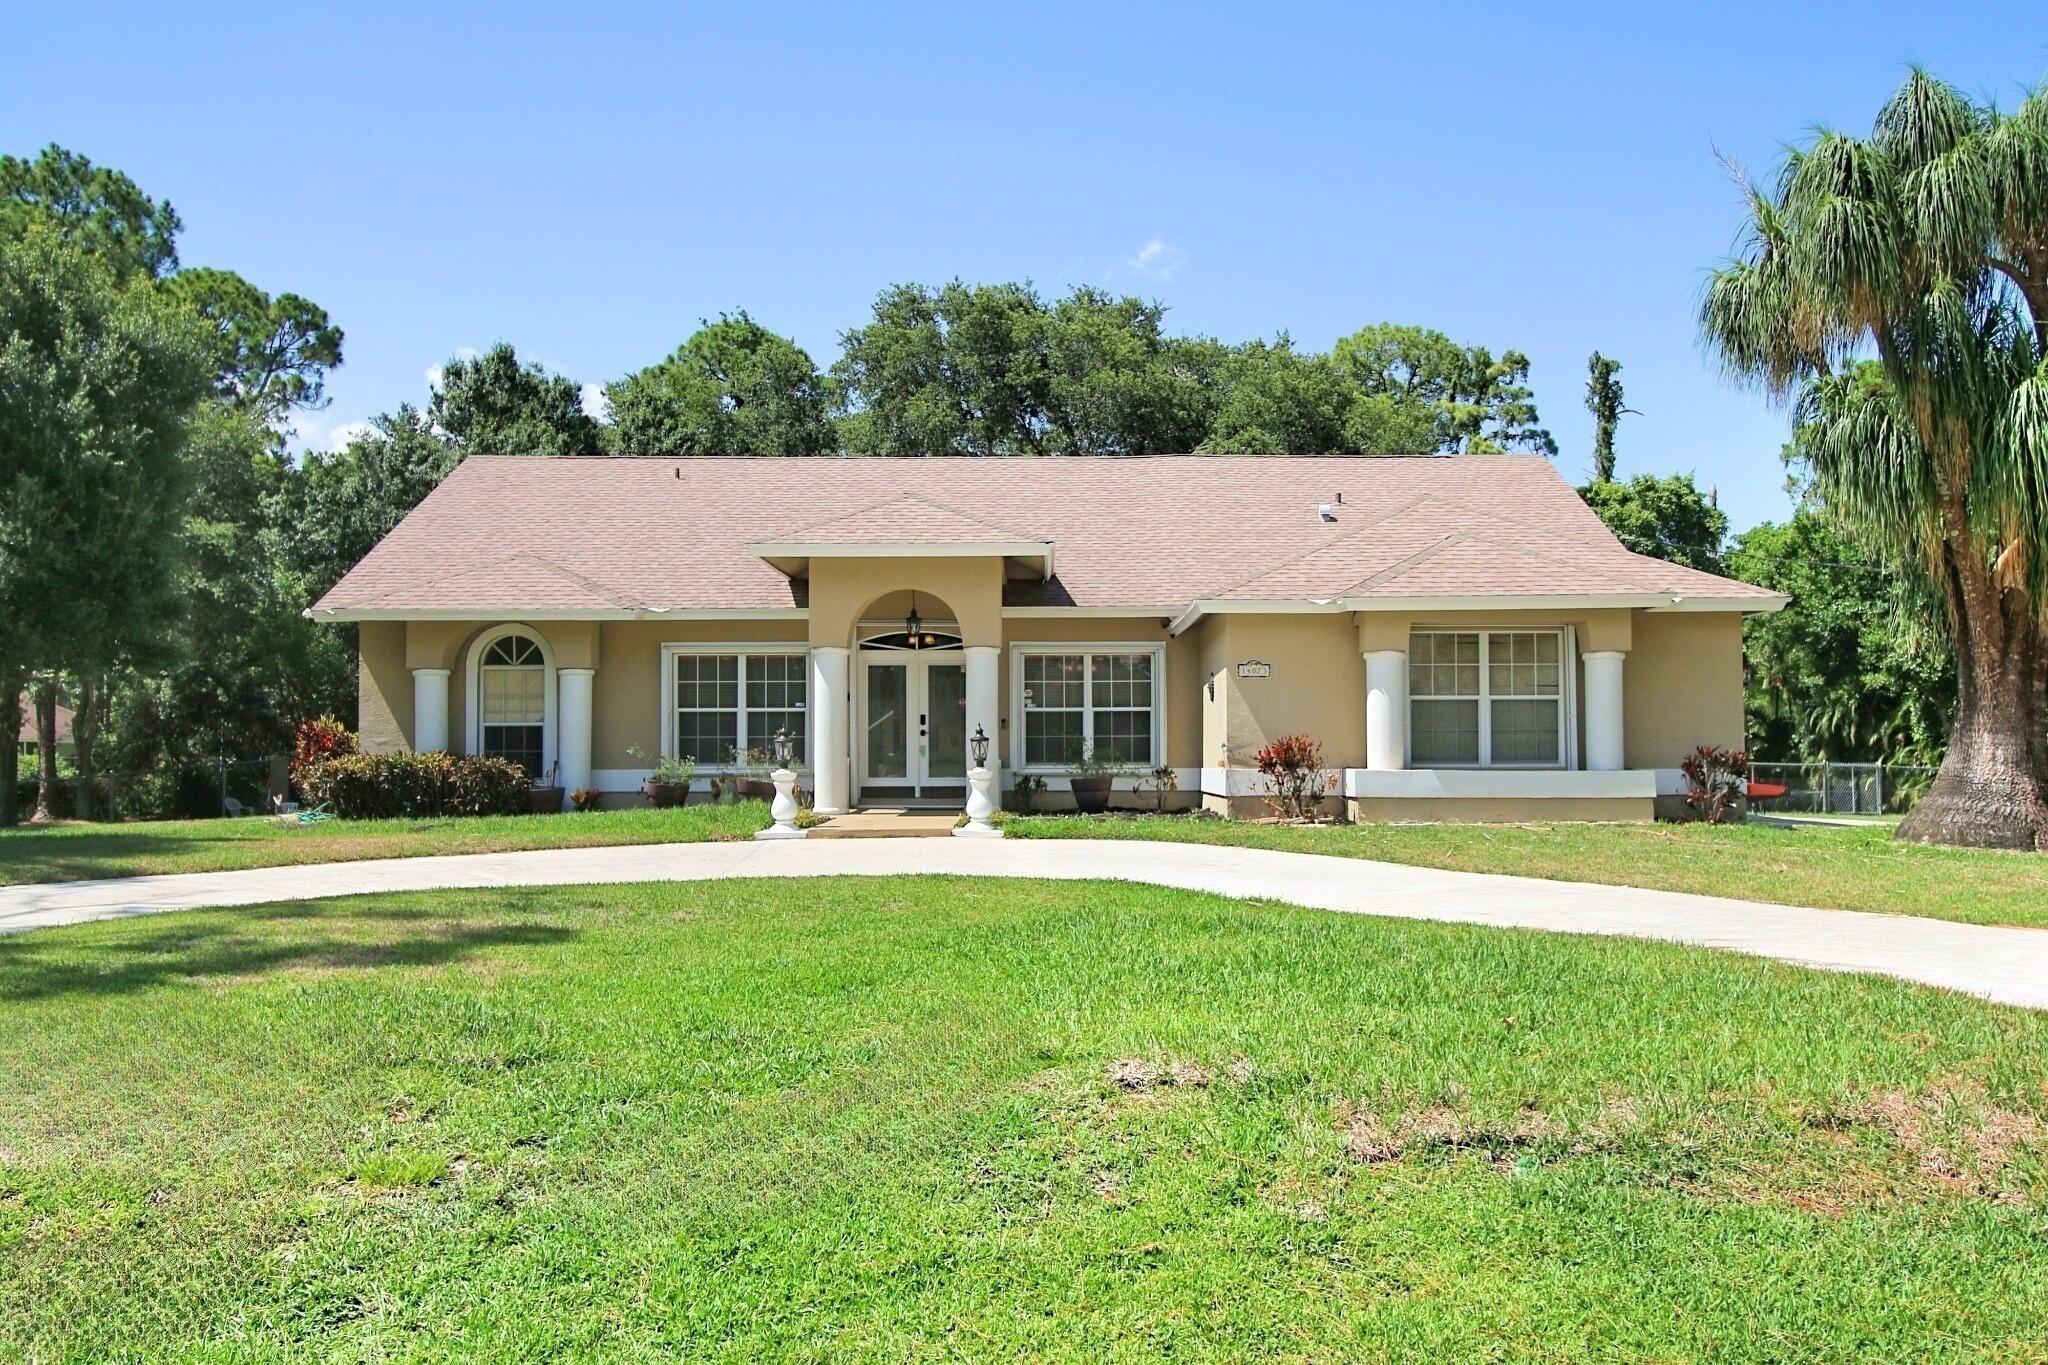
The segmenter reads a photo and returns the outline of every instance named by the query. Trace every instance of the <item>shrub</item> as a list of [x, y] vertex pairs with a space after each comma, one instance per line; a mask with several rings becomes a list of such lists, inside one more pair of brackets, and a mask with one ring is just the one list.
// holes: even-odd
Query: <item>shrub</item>
[[335, 815], [351, 819], [523, 813], [526, 808], [528, 783], [522, 767], [498, 758], [435, 753], [344, 754], [316, 760], [305, 767], [299, 783], [308, 801], [327, 804]]
[[1681, 769], [1688, 782], [1687, 805], [1704, 819], [1717, 823], [1729, 820], [1746, 794], [1751, 761], [1745, 751], [1703, 744], [1682, 760]]
[[1309, 736], [1296, 734], [1280, 737], [1259, 750], [1255, 758], [1255, 766], [1272, 787], [1267, 799], [1275, 812], [1283, 818], [1313, 820], [1319, 816], [1323, 799], [1333, 788], [1335, 775], [1324, 768], [1320, 744]]
[[594, 788], [584, 787], [573, 790], [569, 795], [572, 806], [576, 812], [587, 812], [597, 809], [603, 793]]
[[302, 785], [301, 774], [310, 765], [334, 757], [357, 754], [358, 748], [356, 736], [339, 720], [331, 716], [324, 716], [316, 719], [300, 721], [294, 730], [293, 757], [290, 766], [290, 779], [296, 785]]

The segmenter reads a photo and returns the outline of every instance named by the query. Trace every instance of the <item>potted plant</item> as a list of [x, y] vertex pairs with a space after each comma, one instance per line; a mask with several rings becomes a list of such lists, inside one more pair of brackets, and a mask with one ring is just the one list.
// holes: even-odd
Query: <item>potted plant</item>
[[1069, 779], [1076, 810], [1083, 813], [1097, 814], [1106, 812], [1114, 780], [1127, 771], [1114, 749], [1083, 749], [1070, 766]]
[[731, 752], [732, 786], [737, 798], [773, 799], [775, 787], [769, 777], [770, 761], [768, 751], [760, 748], [734, 748]]
[[[642, 789], [656, 808], [680, 807], [687, 803], [695, 773], [695, 760], [662, 755], [653, 765]], [[628, 751], [632, 756], [644, 763], [647, 759], [646, 753], [637, 746]]]
[[555, 780], [555, 769], [551, 766], [544, 780], [529, 787], [527, 797], [529, 812], [533, 814], [559, 813], [563, 807], [564, 790]]

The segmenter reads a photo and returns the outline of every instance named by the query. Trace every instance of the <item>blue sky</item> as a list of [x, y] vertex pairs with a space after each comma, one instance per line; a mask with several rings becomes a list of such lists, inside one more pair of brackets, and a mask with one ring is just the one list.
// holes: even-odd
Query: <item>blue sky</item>
[[19, 5], [4, 24], [15, 60], [0, 87], [0, 148], [24, 155], [53, 140], [131, 174], [184, 215], [183, 257], [315, 298], [346, 328], [346, 361], [300, 439], [322, 446], [368, 415], [426, 395], [426, 371], [452, 353], [502, 340], [586, 383], [610, 380], [668, 353], [704, 317], [742, 307], [827, 362], [888, 282], [1030, 278], [1049, 292], [1091, 282], [1159, 298], [1174, 329], [1238, 339], [1284, 330], [1314, 348], [1371, 321], [1425, 323], [1467, 343], [1525, 350], [1568, 477], [1588, 467], [1583, 365], [1595, 347], [1622, 360], [1632, 416], [1621, 429], [1622, 472], [1690, 470], [1717, 488], [1737, 527], [1784, 514], [1781, 413], [1721, 379], [1699, 350], [1692, 316], [1704, 271], [1733, 246], [1741, 205], [1715, 150], [1764, 172], [1782, 144], [1821, 122], [1861, 131], [1911, 60], [2006, 103], [2048, 71], [2048, 31], [2038, 4], [1285, 6], [1095, 4], [1063, 6], [303, 6]]

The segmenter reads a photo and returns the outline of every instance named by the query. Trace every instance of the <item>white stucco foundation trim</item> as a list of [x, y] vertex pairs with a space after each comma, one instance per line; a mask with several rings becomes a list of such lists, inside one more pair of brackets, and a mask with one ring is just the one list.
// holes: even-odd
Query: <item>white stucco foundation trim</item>
[[1658, 771], [1649, 769], [1600, 771], [1497, 769], [1422, 769], [1396, 770], [1346, 769], [1343, 778], [1344, 795], [1354, 798], [1421, 799], [1649, 799], [1658, 793]]

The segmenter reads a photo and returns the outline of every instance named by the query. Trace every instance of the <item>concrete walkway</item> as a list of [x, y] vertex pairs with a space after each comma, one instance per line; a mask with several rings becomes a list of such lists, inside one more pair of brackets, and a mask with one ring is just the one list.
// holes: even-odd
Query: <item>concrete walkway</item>
[[2048, 1008], [2048, 931], [1966, 925], [1921, 918], [1780, 906], [1649, 890], [1427, 869], [1326, 856], [1202, 845], [1125, 840], [867, 840], [679, 844], [411, 858], [0, 888], [0, 933], [187, 909], [423, 889], [923, 873], [1131, 881], [1354, 913], [1651, 939], [1720, 948], [1831, 970], [1877, 973], [2033, 1008]]

